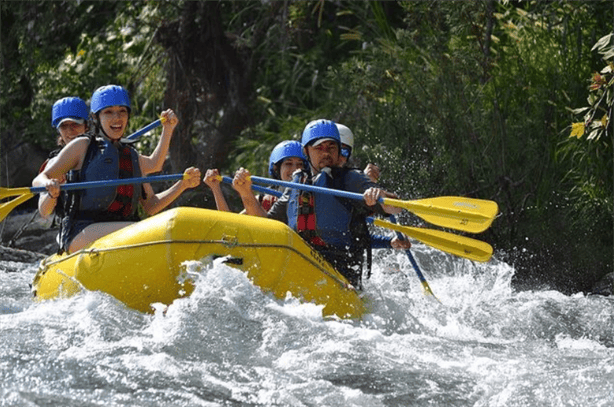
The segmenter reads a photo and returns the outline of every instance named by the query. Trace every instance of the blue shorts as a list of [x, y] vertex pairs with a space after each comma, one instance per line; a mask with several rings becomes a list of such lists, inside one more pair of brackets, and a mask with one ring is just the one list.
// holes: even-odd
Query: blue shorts
[[68, 249], [73, 239], [82, 231], [87, 227], [92, 224], [97, 223], [92, 220], [78, 220], [70, 222], [67, 226], [65, 220], [63, 220], [62, 225], [62, 232], [60, 238], [60, 252], [68, 252]]

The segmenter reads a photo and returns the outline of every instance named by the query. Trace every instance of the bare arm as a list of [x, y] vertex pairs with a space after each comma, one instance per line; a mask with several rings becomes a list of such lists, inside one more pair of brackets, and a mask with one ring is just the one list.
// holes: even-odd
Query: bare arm
[[[58, 190], [54, 192], [53, 196], [48, 192], [41, 193], [39, 196], [38, 207], [39, 213], [44, 219], [50, 216], [53, 212], [57, 204], [57, 200], [60, 192], [58, 187]], [[41, 171], [56, 160], [56, 156], [55, 158], [48, 159], [43, 165]]]
[[[378, 200], [381, 196], [383, 198], [391, 195], [384, 190], [379, 188], [369, 188], [364, 192], [363, 197], [366, 205], [370, 206], [374, 206], [378, 204]], [[388, 205], [383, 205], [382, 203], [381, 207], [386, 213], [394, 215], [400, 213], [402, 210], [402, 208], [399, 208]]]
[[177, 182], [170, 188], [155, 195], [152, 186], [147, 183], [143, 185], [147, 198], [141, 201], [143, 208], [148, 215], [153, 215], [161, 211], [169, 205], [183, 193], [186, 189], [193, 188], [199, 185], [201, 174], [199, 169], [192, 167], [185, 170], [184, 175], [186, 178]]
[[178, 118], [170, 108], [161, 113], [161, 117], [163, 129], [159, 142], [150, 156], [139, 155], [139, 162], [141, 171], [144, 176], [153, 173], [161, 171], [170, 147], [170, 142], [175, 128], [178, 123]]
[[60, 192], [60, 185], [65, 182], [65, 177], [67, 172], [73, 169], [80, 169], [86, 151], [89, 144], [89, 140], [84, 138], [77, 138], [64, 147], [58, 156], [48, 162], [44, 170], [33, 180], [32, 185], [36, 187], [44, 186], [48, 192], [40, 194], [38, 208], [40, 215], [45, 218], [52, 214], [55, 208]]
[[235, 174], [233, 181], [233, 188], [240, 194], [246, 213], [246, 214], [256, 216], [267, 217], [267, 212], [262, 207], [253, 193], [250, 186], [252, 185], [249, 171], [241, 167]]
[[[44, 186], [46, 187], [50, 180], [56, 179], [58, 184], [63, 182], [68, 171], [75, 169], [80, 169], [90, 140], [86, 138], [77, 138], [64, 147], [58, 156], [46, 166], [44, 170], [33, 180], [32, 185], [36, 187]], [[55, 196], [58, 194], [53, 194], [51, 195]]]
[[57, 197], [51, 197], [49, 193], [41, 193], [39, 197], [38, 209], [39, 213], [43, 218], [47, 218], [53, 213], [55, 208], [57, 204]]
[[216, 169], [208, 169], [203, 180], [203, 181], [212, 191], [216, 204], [217, 210], [223, 211], [230, 212], [230, 210], [226, 200], [221, 189], [221, 182], [219, 179], [219, 171]]

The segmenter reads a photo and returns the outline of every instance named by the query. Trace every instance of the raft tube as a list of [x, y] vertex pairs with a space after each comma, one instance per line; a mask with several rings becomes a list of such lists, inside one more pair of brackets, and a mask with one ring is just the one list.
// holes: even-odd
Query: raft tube
[[175, 300], [190, 295], [194, 289], [194, 282], [186, 275], [184, 261], [208, 261], [212, 258], [225, 257], [228, 265], [244, 270], [253, 284], [282, 300], [289, 294], [303, 301], [323, 305], [323, 315], [344, 318], [360, 318], [365, 311], [365, 306], [357, 290], [298, 235], [283, 223], [263, 218], [198, 208], [180, 207], [163, 212], [103, 237], [84, 249], [69, 255], [54, 255], [42, 261], [33, 282], [33, 290], [36, 297], [42, 300], [71, 296], [84, 290], [101, 291], [111, 295], [131, 308], [144, 312], [153, 312], [151, 304], [158, 303], [169, 305]]

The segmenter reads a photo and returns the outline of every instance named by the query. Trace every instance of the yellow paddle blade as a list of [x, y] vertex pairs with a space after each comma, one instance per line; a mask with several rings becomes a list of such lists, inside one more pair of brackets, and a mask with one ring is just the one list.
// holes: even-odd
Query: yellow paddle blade
[[17, 206], [34, 196], [34, 194], [27, 191], [28, 192], [10, 201], [0, 204], [0, 222], [4, 220], [9, 213]]
[[498, 212], [498, 206], [496, 202], [492, 201], [462, 197], [447, 196], [409, 201], [389, 198], [383, 198], [383, 204], [406, 209], [428, 222], [443, 227], [474, 233], [480, 233], [489, 228]]
[[441, 304], [441, 301], [435, 296], [430, 287], [428, 283], [429, 282], [423, 281], [421, 282], [424, 294], [424, 295], [433, 297], [435, 300]]
[[421, 242], [442, 251], [461, 257], [480, 262], [487, 262], [492, 257], [493, 249], [489, 244], [478, 240], [442, 231], [437, 230], [413, 227], [399, 225], [378, 219], [374, 219], [373, 224], [382, 227], [400, 232]]
[[0, 199], [12, 196], [17, 196], [27, 194], [31, 192], [29, 187], [10, 188], [6, 188], [2, 187], [1, 189], [0, 187]]

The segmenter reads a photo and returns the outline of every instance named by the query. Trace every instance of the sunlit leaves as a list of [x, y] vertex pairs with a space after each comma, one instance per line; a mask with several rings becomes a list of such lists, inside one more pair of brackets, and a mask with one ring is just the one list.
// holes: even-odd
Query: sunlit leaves
[[610, 43], [613, 37], [613, 34], [609, 34], [600, 38], [595, 44], [592, 48], [591, 51], [597, 50], [601, 53], [604, 54], [604, 59], [608, 59], [609, 52], [611, 52], [610, 47]]
[[573, 123], [572, 126], [571, 133], [569, 137], [574, 137], [581, 138], [584, 134], [585, 129], [584, 124], [583, 122], [576, 122], [578, 123]]
[[585, 108], [581, 111], [577, 109], [573, 113], [580, 113], [585, 111], [584, 118], [585, 125], [591, 129], [587, 139], [592, 141], [601, 139], [604, 136], [609, 134], [609, 129], [608, 125], [611, 119], [614, 106], [614, 78], [613, 71], [614, 63], [605, 56], [609, 55], [612, 59], [614, 48], [613, 34], [609, 34], [599, 39], [597, 43], [591, 49], [596, 50], [605, 57], [606, 65], [600, 72], [594, 72], [591, 77], [587, 99], [589, 106]]

